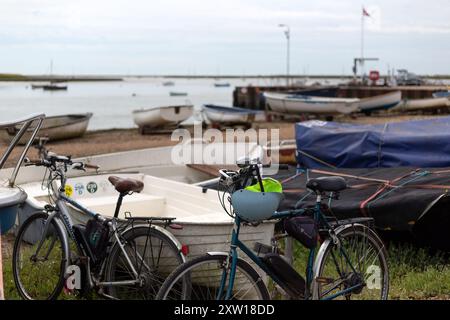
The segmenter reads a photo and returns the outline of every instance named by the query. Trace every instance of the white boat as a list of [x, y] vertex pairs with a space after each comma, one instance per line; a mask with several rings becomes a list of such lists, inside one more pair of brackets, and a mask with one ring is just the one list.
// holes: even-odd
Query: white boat
[[[93, 114], [91, 113], [87, 113], [83, 114], [72, 114], [52, 116], [46, 117], [44, 120], [38, 135], [41, 137], [46, 137], [51, 141], [62, 140], [80, 137], [84, 135], [87, 129], [90, 120]], [[8, 141], [17, 134], [21, 126], [13, 126], [5, 129], [2, 135], [2, 139]], [[29, 140], [30, 136], [34, 129], [34, 125], [33, 123], [19, 142], [22, 144]]]
[[[193, 258], [209, 251], [228, 251], [230, 237], [233, 225], [233, 220], [223, 210], [218, 200], [217, 191], [196, 186], [147, 175], [141, 174], [118, 174], [117, 176], [133, 178], [143, 181], [145, 187], [141, 193], [135, 193], [124, 198], [119, 218], [125, 218], [125, 212], [130, 212], [132, 216], [176, 217], [175, 222], [184, 228], [180, 230], [170, 230], [181, 243], [189, 247], [189, 258]], [[118, 194], [108, 180], [108, 175], [101, 174], [81, 177], [69, 178], [67, 183], [73, 191], [70, 196], [85, 207], [107, 216], [113, 216]], [[242, 225], [239, 238], [252, 248], [256, 241], [269, 245], [274, 231], [274, 223], [268, 222], [255, 227]], [[42, 190], [41, 181], [19, 185], [29, 195], [25, 205], [22, 209], [24, 216], [36, 209], [42, 208], [48, 201], [48, 190]], [[74, 223], [85, 223], [88, 217], [74, 207], [70, 207], [70, 214]]]
[[429, 110], [443, 108], [450, 107], [450, 100], [444, 96], [440, 98], [436, 98], [414, 99], [404, 99], [398, 106], [390, 110], [397, 111], [410, 111], [425, 110]]
[[[193, 164], [210, 165], [221, 165], [214, 159], [207, 159], [211, 152], [226, 155], [226, 160], [221, 163], [225, 166], [234, 164], [239, 159], [244, 157], [265, 159], [263, 147], [254, 142], [222, 143], [208, 143], [203, 140], [191, 139], [174, 146], [140, 149], [77, 158], [73, 161], [80, 161], [89, 164], [100, 166], [99, 174], [114, 173], [140, 173], [154, 176], [189, 184], [200, 184], [205, 181], [217, 177], [219, 173], [210, 174], [188, 165]], [[45, 168], [41, 167], [30, 166], [28, 167], [21, 167], [15, 180], [15, 184], [23, 184], [33, 182], [40, 182], [44, 176]], [[7, 180], [13, 172], [14, 168], [5, 168], [0, 171], [0, 179]], [[76, 177], [85, 174], [79, 171], [68, 171], [68, 177]]]
[[431, 95], [435, 98], [445, 98], [443, 97], [450, 99], [450, 90], [446, 91], [441, 91], [435, 92]]
[[324, 114], [329, 115], [342, 114], [346, 114], [354, 112], [358, 110], [360, 99], [354, 98], [335, 98], [323, 97], [309, 96], [297, 94], [270, 93], [266, 92], [264, 95], [268, 109], [278, 113], [297, 114]]
[[265, 121], [265, 112], [261, 110], [254, 110], [235, 107], [229, 107], [207, 104], [202, 106], [202, 110], [204, 114], [210, 122], [215, 123], [245, 123], [258, 122]]
[[167, 106], [152, 108], [136, 110], [135, 109], [132, 113], [135, 124], [139, 126], [140, 128], [145, 127], [153, 127], [153, 128], [166, 126], [169, 125], [176, 125], [192, 116], [193, 114], [193, 109], [194, 109], [192, 105], [179, 105], [175, 106]]
[[401, 101], [401, 91], [395, 91], [384, 94], [362, 99], [359, 102], [359, 107], [360, 111], [365, 112], [380, 110], [384, 110], [392, 108], [399, 104]]

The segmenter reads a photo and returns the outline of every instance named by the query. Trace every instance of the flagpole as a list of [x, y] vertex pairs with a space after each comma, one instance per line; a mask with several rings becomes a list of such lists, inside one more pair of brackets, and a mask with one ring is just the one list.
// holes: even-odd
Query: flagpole
[[361, 75], [363, 78], [364, 72], [364, 7], [362, 7], [361, 22], [361, 61]]

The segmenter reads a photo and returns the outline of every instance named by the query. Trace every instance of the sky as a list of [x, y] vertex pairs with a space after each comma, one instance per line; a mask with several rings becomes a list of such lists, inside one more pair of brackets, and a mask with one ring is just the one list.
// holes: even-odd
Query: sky
[[389, 69], [405, 68], [418, 74], [450, 74], [450, 0], [390, 0], [370, 1], [348, 0], [182, 0], [0, 0], [0, 73], [45, 74], [50, 72], [50, 61], [53, 61], [53, 74], [147, 74], [151, 75], [184, 74], [190, 75], [211, 74], [285, 74], [287, 42], [280, 24], [290, 25], [291, 38], [291, 74], [350, 74], [354, 58], [361, 55], [361, 15], [363, 5], [372, 17], [365, 18], [364, 57], [379, 57], [379, 62], [367, 64], [367, 68], [380, 70], [383, 74]]

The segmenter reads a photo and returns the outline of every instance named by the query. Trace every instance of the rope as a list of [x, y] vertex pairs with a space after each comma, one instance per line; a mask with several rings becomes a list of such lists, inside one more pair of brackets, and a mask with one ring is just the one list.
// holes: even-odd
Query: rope
[[297, 152], [316, 161], [327, 166], [331, 168], [336, 169], [337, 167], [329, 163], [314, 156], [303, 151], [297, 149]]

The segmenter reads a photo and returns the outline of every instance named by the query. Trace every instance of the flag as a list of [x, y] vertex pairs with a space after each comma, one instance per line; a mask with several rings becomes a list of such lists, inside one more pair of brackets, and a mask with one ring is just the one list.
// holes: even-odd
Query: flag
[[364, 7], [362, 9], [362, 15], [365, 16], [370, 17], [369, 13], [366, 11]]

